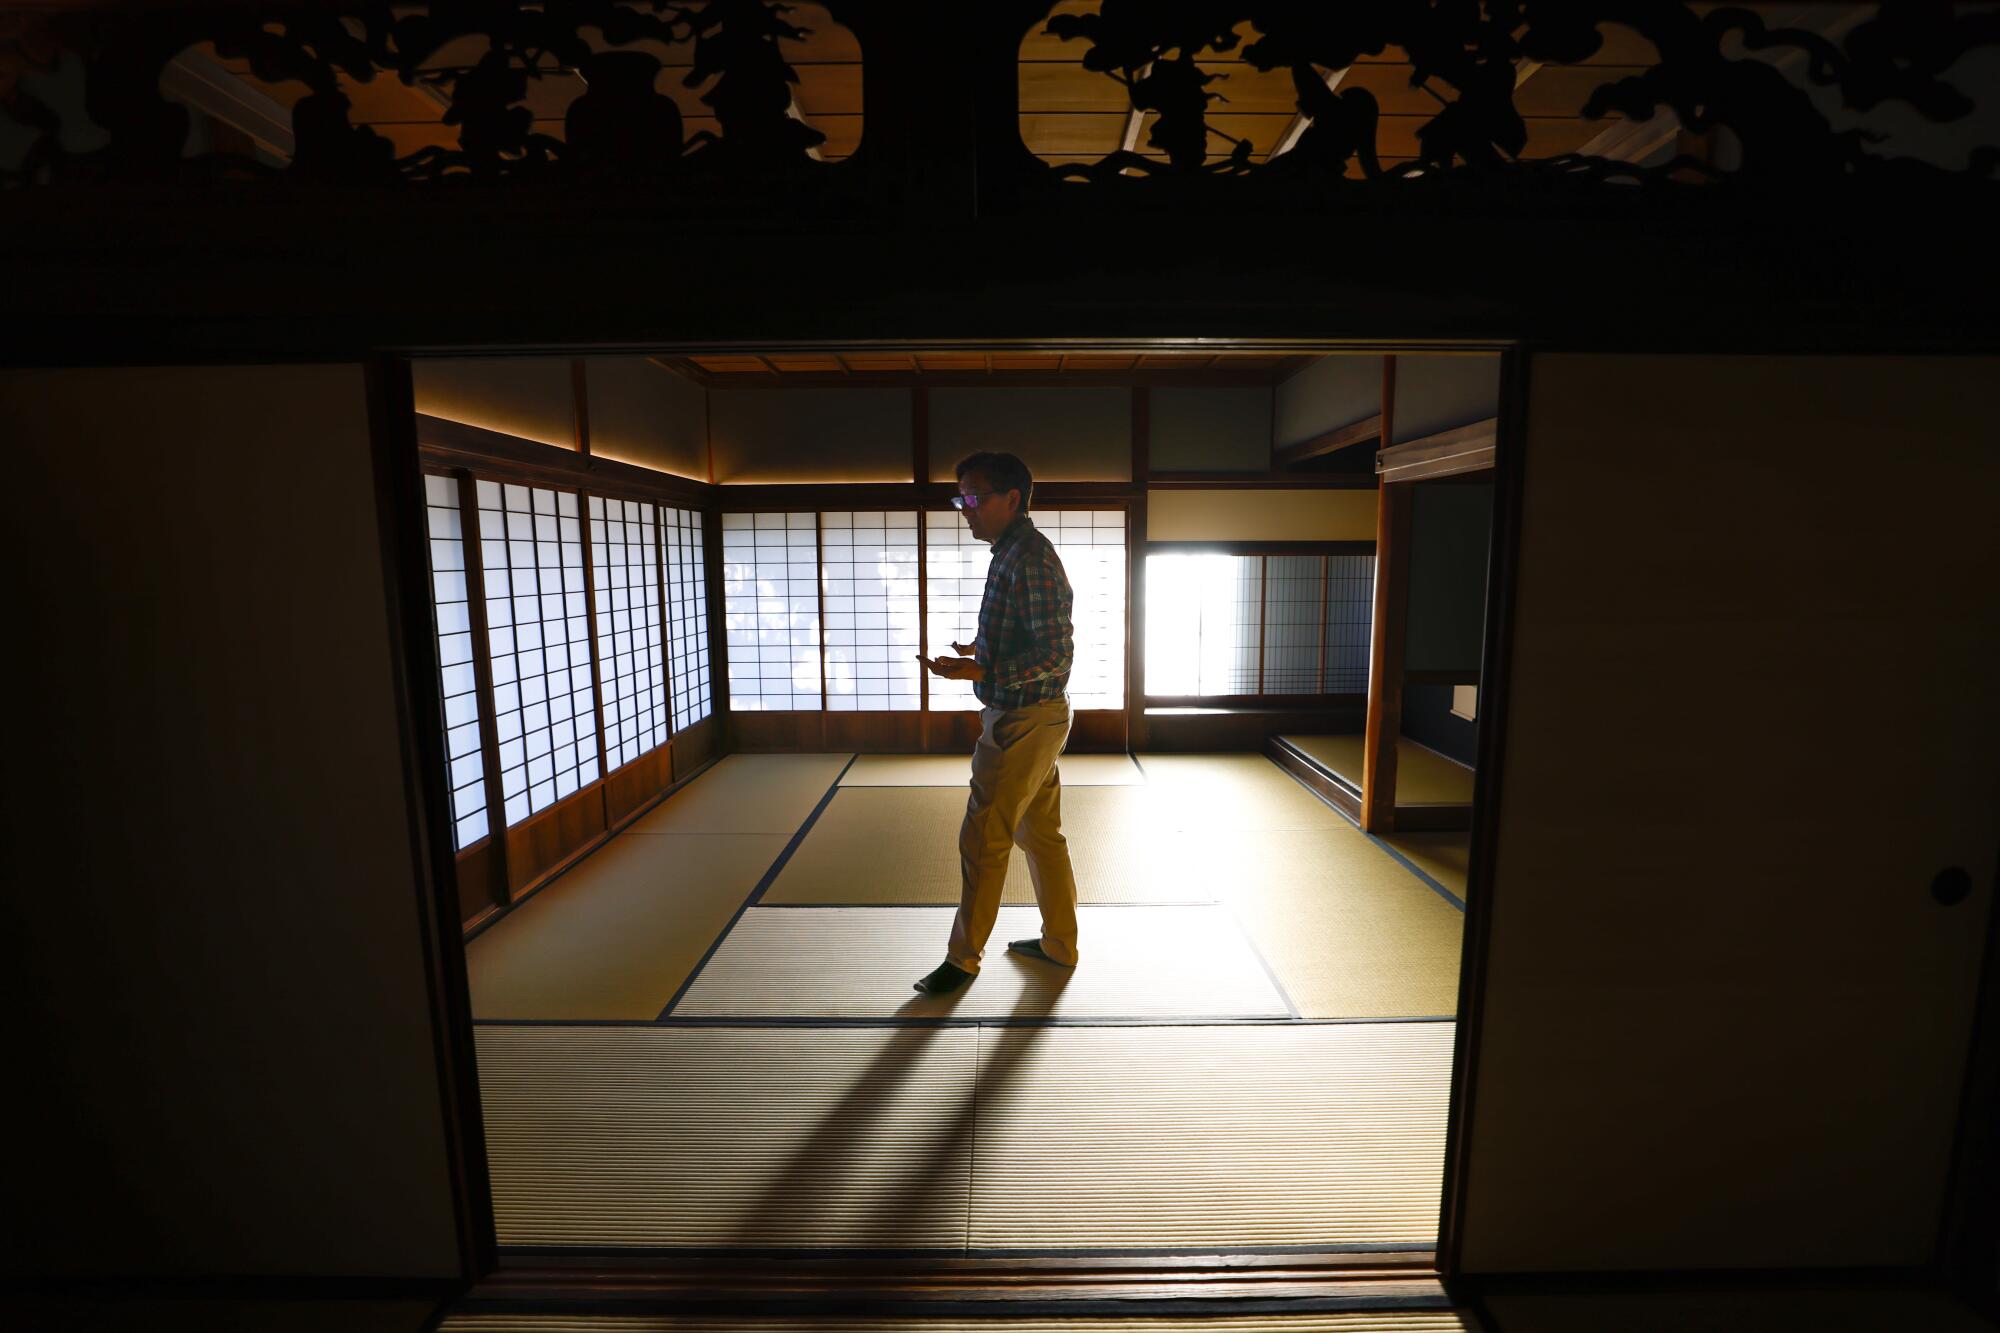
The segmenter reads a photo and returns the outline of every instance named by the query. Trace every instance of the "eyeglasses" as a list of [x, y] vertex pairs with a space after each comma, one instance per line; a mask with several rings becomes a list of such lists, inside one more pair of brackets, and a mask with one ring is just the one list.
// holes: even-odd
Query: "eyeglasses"
[[993, 496], [1006, 493], [1003, 489], [984, 492], [955, 495], [951, 497], [951, 503], [954, 509], [961, 511], [978, 508], [982, 498]]

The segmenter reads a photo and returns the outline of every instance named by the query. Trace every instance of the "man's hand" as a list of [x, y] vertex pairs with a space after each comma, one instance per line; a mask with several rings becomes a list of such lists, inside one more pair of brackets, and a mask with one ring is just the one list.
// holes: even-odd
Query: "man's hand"
[[951, 646], [953, 651], [964, 657], [976, 657], [975, 646], [970, 644], [961, 644], [953, 642]]
[[974, 681], [984, 680], [984, 668], [974, 659], [967, 657], [949, 657], [941, 656], [935, 659], [924, 658], [919, 654], [919, 659], [934, 674], [948, 679]]

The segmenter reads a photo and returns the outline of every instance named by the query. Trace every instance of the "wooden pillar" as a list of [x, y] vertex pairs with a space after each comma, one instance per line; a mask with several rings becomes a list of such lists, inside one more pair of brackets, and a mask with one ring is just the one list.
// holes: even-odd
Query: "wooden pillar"
[[[603, 677], [599, 648], [598, 609], [595, 596], [594, 545], [591, 529], [590, 494], [580, 489], [576, 493], [578, 511], [586, 614], [586, 626], [593, 691], [593, 714], [595, 722], [600, 804], [604, 814], [604, 827], [609, 828], [612, 821], [608, 793], [608, 759], [604, 723]], [[560, 509], [558, 504], [558, 550], [560, 554]]]
[[591, 456], [589, 413], [585, 362], [580, 358], [574, 358], [570, 361], [573, 402], [573, 419], [575, 446], [578, 453], [586, 457]]
[[1150, 740], [1145, 711], [1146, 683], [1144, 654], [1145, 636], [1144, 566], [1147, 525], [1147, 483], [1150, 473], [1150, 389], [1136, 386], [1132, 391], [1131, 416], [1132, 476], [1136, 489], [1127, 510], [1126, 550], [1127, 566], [1125, 656], [1126, 666], [1125, 715], [1126, 750], [1129, 754], [1144, 748]]
[[[912, 389], [912, 471], [916, 498], [919, 641], [920, 656], [929, 657], [928, 622], [927, 511], [924, 499], [929, 481], [929, 447], [930, 439], [928, 389], [920, 386]], [[930, 728], [929, 669], [920, 667], [918, 672], [919, 692], [919, 749], [926, 754], [930, 748]]]
[[488, 625], [480, 517], [476, 481], [468, 469], [455, 470], [460, 507], [463, 561], [467, 583], [467, 608], [476, 690], [479, 700], [482, 765], [493, 871], [490, 893], [496, 906], [503, 906], [511, 900], [511, 882], [507, 862], [507, 826], [497, 734], [497, 718]]
[[[1380, 834], [1394, 831], [1397, 743], [1400, 732], [1408, 593], [1411, 502], [1409, 483], [1378, 483], [1377, 552], [1362, 783], [1362, 825], [1367, 832]], [[1393, 444], [1395, 357], [1384, 358], [1381, 446]]]

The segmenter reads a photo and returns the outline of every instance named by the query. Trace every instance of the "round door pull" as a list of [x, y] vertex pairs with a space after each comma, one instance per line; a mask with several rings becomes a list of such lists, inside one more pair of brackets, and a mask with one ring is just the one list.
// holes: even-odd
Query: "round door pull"
[[1953, 866], [1940, 870], [1931, 883], [1931, 893], [1938, 903], [1947, 906], [1957, 905], [1968, 897], [1972, 888], [1971, 875], [1962, 867]]

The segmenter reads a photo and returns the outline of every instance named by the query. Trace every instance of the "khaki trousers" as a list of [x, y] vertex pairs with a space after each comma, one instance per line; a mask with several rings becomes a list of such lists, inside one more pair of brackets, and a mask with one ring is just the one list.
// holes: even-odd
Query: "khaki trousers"
[[1043, 926], [1041, 945], [1052, 960], [1073, 965], [1077, 960], [1076, 886], [1065, 839], [1060, 828], [1060, 785], [1055, 763], [1070, 733], [1072, 715], [1068, 700], [1060, 698], [1015, 709], [985, 708], [982, 712], [982, 732], [972, 757], [971, 790], [959, 840], [963, 891], [948, 944], [947, 961], [975, 974], [1000, 906], [1011, 848], [1020, 845], [1028, 861]]

